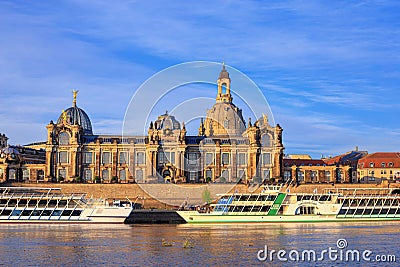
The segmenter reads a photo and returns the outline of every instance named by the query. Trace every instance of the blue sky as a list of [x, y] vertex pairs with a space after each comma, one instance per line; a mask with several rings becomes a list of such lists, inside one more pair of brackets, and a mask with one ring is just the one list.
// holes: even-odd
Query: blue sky
[[259, 86], [269, 103], [275, 119], [284, 129], [285, 153], [308, 153], [315, 157], [338, 154], [351, 150], [356, 146], [369, 152], [382, 151], [399, 151], [400, 143], [400, 16], [400, 1], [392, 1], [169, 1], [2, 1], [0, 6], [0, 132], [6, 133], [13, 145], [45, 140], [46, 136], [45, 125], [51, 120], [56, 120], [63, 109], [71, 105], [71, 89], [79, 89], [78, 105], [90, 115], [95, 133], [120, 134], [125, 111], [135, 90], [152, 75], [172, 65], [190, 61], [222, 61], [246, 74]]

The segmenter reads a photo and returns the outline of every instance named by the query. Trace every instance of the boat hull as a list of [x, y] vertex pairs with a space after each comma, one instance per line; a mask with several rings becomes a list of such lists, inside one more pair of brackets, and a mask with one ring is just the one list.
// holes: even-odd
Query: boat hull
[[273, 216], [263, 215], [232, 215], [226, 214], [200, 213], [196, 211], [176, 211], [187, 223], [288, 223], [292, 222], [294, 223], [305, 222], [309, 223], [318, 222], [345, 222], [356, 221], [360, 222], [367, 221], [400, 221], [400, 215], [396, 215], [396, 217], [351, 217], [341, 218], [334, 215], [277, 215]]
[[0, 216], [0, 223], [32, 223], [55, 224], [83, 224], [89, 224], [93, 223], [106, 224], [123, 224], [125, 220], [130, 214], [133, 209], [129, 207], [123, 208], [115, 208], [111, 207], [108, 208], [84, 209], [81, 216], [77, 217], [61, 216]]

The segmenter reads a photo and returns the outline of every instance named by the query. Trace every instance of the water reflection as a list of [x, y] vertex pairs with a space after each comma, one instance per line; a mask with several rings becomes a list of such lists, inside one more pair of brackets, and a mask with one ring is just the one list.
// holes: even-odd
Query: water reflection
[[[320, 250], [329, 246], [336, 246], [336, 241], [340, 238], [344, 238], [348, 241], [349, 247], [360, 249], [369, 249], [377, 253], [387, 253], [396, 254], [400, 258], [398, 237], [399, 233], [398, 223], [383, 223], [328, 223], [308, 224], [304, 223], [276, 224], [202, 224], [191, 225], [187, 224], [175, 225], [0, 225], [0, 256], [4, 265], [58, 265], [85, 266], [89, 265], [138, 266], [199, 266], [256, 265], [260, 264], [256, 257], [256, 253], [266, 245], [272, 249], [297, 249], [301, 250], [308, 249]], [[174, 243], [172, 247], [162, 247], [161, 239]], [[194, 248], [183, 248], [185, 240], [189, 240]], [[331, 266], [332, 262], [326, 262], [325, 266]], [[309, 266], [304, 263], [298, 265]], [[319, 263], [323, 267], [325, 263]]]

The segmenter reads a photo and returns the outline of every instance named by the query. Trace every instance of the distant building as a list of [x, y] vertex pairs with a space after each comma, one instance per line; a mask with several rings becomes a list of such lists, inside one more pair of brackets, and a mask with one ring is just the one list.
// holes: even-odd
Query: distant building
[[310, 155], [304, 154], [289, 154], [284, 157], [287, 159], [301, 159], [310, 160], [312, 159]]
[[16, 181], [20, 182], [25, 181], [34, 181], [44, 179], [45, 161], [45, 151], [19, 146], [8, 146], [0, 149], [0, 182], [9, 181]]
[[290, 181], [298, 183], [320, 183], [324, 182], [345, 183], [353, 183], [357, 182], [357, 165], [359, 159], [368, 154], [366, 151], [360, 151], [356, 150], [352, 151], [334, 157], [318, 159], [312, 159], [309, 155], [297, 154], [288, 155], [283, 159], [284, 169], [284, 181], [286, 182]]
[[357, 146], [356, 149], [353, 151], [348, 152], [334, 157], [327, 158], [323, 158], [324, 162], [328, 165], [344, 166], [348, 166], [350, 167], [349, 171], [351, 172], [350, 177], [350, 182], [354, 183], [358, 181], [357, 178], [357, 169], [359, 160], [369, 154], [368, 153], [367, 151], [359, 151]]
[[8, 139], [5, 134], [1, 134], [0, 132], [0, 148], [3, 148], [7, 146], [7, 143]]
[[301, 183], [328, 183], [335, 182], [333, 183], [351, 182], [350, 175], [350, 167], [342, 165], [328, 165], [324, 160], [320, 159], [294, 159], [286, 158], [283, 160], [284, 168], [284, 182]]
[[[73, 104], [61, 114], [56, 122], [51, 121], [47, 126], [47, 141], [27, 145], [33, 151], [45, 151], [45, 164], [21, 165], [20, 169], [32, 169], [31, 173], [39, 171], [33, 169], [41, 168], [40, 175], [29, 175], [29, 182], [52, 181], [104, 182], [104, 183], [117, 182], [125, 183], [130, 182], [144, 183], [189, 182], [193, 183], [214, 181], [219, 182], [258, 182], [272, 180], [281, 180], [283, 175], [283, 158], [282, 129], [279, 125], [273, 126], [269, 124], [267, 116], [263, 116], [253, 123], [249, 120], [246, 125], [241, 109], [234, 104], [230, 89], [231, 82], [228, 71], [223, 66], [217, 81], [218, 86], [216, 102], [207, 112], [200, 124], [198, 136], [187, 136], [184, 123], [179, 122], [175, 117], [167, 112], [159, 116], [156, 121], [150, 123], [146, 136], [97, 135], [93, 133], [91, 121], [85, 111], [76, 105], [77, 91], [74, 91]], [[10, 180], [13, 176], [6, 174], [3, 180]], [[28, 175], [22, 176], [24, 180], [28, 180]]]
[[385, 179], [393, 181], [399, 179], [400, 179], [400, 152], [378, 152], [376, 153], [370, 154], [362, 158], [358, 162], [358, 178], [363, 182], [373, 181], [378, 180]]

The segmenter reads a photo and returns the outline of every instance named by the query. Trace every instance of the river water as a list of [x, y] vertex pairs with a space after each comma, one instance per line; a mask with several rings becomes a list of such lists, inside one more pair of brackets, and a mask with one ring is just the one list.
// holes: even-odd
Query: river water
[[[261, 224], [224, 224], [190, 225], [186, 224], [174, 225], [26, 225], [4, 224], [0, 225], [0, 266], [197, 266], [364, 266], [399, 266], [400, 258], [400, 223], [381, 223], [367, 223]], [[352, 261], [350, 253], [346, 261], [345, 253], [349, 250], [357, 250], [360, 254], [360, 261]], [[265, 257], [265, 249], [268, 256], [273, 249], [286, 251], [285, 256], [282, 251], [280, 261], [273, 252], [272, 257]], [[305, 254], [302, 259], [303, 250], [313, 250], [316, 254], [315, 262]], [[375, 261], [377, 255], [385, 259], [384, 263]], [[372, 252], [363, 259], [361, 254], [367, 250]], [[173, 246], [167, 247], [162, 245], [162, 239]], [[331, 248], [331, 255], [320, 253]], [[388, 262], [393, 260], [393, 254], [398, 262]], [[342, 252], [342, 260], [339, 259]]]

